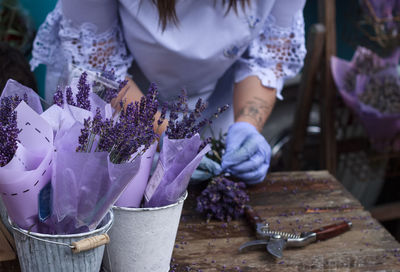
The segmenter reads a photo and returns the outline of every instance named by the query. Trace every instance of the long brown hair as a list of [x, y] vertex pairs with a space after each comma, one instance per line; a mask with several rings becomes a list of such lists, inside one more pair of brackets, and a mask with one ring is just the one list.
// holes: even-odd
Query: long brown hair
[[[159, 15], [159, 22], [162, 29], [164, 31], [168, 23], [172, 23], [176, 25], [179, 23], [176, 13], [175, 7], [176, 3], [176, 0], [152, 0], [157, 7]], [[239, 6], [244, 10], [246, 5], [250, 5], [250, 0], [222, 0], [222, 3], [224, 5], [227, 3], [226, 15], [232, 8], [236, 14]], [[221, 0], [215, 0], [214, 5], [217, 1], [221, 1]], [[205, 0], [198, 0], [203, 1]]]

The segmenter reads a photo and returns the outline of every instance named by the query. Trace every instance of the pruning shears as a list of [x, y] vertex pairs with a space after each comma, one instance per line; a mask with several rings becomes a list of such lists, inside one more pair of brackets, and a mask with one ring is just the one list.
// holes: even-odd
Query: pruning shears
[[304, 232], [300, 234], [296, 234], [285, 232], [270, 230], [268, 224], [255, 212], [251, 206], [246, 206], [245, 211], [246, 217], [253, 227], [255, 228], [257, 240], [250, 241], [243, 244], [238, 248], [241, 253], [246, 248], [259, 245], [265, 245], [268, 252], [275, 257], [281, 258], [283, 254], [283, 249], [287, 247], [303, 247], [311, 243], [328, 239], [339, 235], [351, 229], [353, 223], [344, 221], [338, 223], [322, 227], [309, 232]]

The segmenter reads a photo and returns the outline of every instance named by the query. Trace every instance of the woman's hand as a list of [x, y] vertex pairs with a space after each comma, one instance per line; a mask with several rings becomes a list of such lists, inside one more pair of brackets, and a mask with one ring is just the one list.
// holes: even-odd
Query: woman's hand
[[222, 170], [221, 171], [221, 166], [216, 162], [209, 158], [205, 156], [204, 156], [201, 161], [199, 165], [192, 175], [191, 178], [191, 182], [194, 183], [198, 183], [209, 179], [220, 174]]
[[222, 158], [222, 167], [223, 171], [230, 173], [249, 184], [255, 184], [263, 181], [269, 168], [271, 149], [264, 136], [260, 134], [265, 122], [270, 114], [276, 99], [276, 90], [264, 87], [256, 76], [250, 76], [235, 85], [234, 102], [235, 123], [229, 128], [226, 140], [226, 151]]
[[111, 101], [111, 105], [118, 113], [121, 109], [121, 103], [122, 101], [125, 106], [125, 107], [132, 102], [136, 101], [140, 101], [140, 98], [144, 95], [132, 79], [128, 77], [126, 77], [127, 83], [124, 88], [121, 89], [116, 98], [115, 98]]
[[248, 184], [255, 184], [263, 181], [264, 180], [269, 167], [271, 154], [271, 149], [264, 137], [257, 130], [254, 126], [246, 122], [236, 122], [229, 128], [226, 140], [226, 151], [222, 158], [222, 167], [223, 171], [227, 172], [241, 179]]
[[[111, 101], [111, 105], [118, 113], [121, 109], [121, 104], [123, 104], [125, 109], [128, 104], [129, 104], [136, 101], [140, 101], [140, 100], [143, 95], [143, 94], [139, 88], [133, 80], [128, 77], [126, 78], [128, 82], [124, 88], [118, 93], [117, 97]], [[157, 124], [157, 121], [160, 117], [161, 113], [158, 111], [155, 115], [154, 129], [157, 134], [160, 135], [165, 131], [168, 122], [166, 120], [160, 125]]]

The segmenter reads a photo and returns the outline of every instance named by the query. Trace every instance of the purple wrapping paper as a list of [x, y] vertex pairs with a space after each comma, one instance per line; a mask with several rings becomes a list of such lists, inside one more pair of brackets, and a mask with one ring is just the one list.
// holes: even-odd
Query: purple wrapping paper
[[23, 101], [16, 107], [17, 115], [17, 125], [22, 130], [19, 135], [20, 143], [14, 157], [10, 163], [5, 166], [0, 168], [0, 193], [10, 218], [21, 228], [36, 231], [38, 222], [38, 195], [40, 190], [50, 181], [52, 169], [53, 157], [53, 134], [50, 126], [33, 110]]
[[138, 172], [134, 178], [130, 182], [115, 204], [117, 206], [123, 207], [136, 208], [140, 207], [143, 197], [149, 178], [151, 168], [155, 152], [156, 152], [158, 142], [153, 143], [140, 158], [140, 168]]
[[164, 136], [163, 144], [158, 163], [154, 172], [145, 190], [145, 207], [159, 207], [175, 203], [183, 194], [186, 190], [192, 174], [199, 164], [202, 158], [211, 149], [208, 145], [199, 152], [197, 152], [202, 142], [199, 135], [197, 134], [191, 138], [187, 139], [171, 140]]
[[[361, 102], [359, 102], [357, 108], [357, 114], [367, 131], [370, 136], [374, 139], [386, 139], [390, 140], [396, 136], [396, 134], [400, 133], [400, 113], [396, 114], [389, 114], [380, 112], [376, 109], [372, 107]], [[362, 93], [365, 89], [365, 85], [368, 84], [370, 77], [364, 77], [358, 76], [356, 83], [356, 87], [355, 94]]]
[[66, 224], [62, 230], [58, 227], [58, 235], [61, 231], [65, 234], [77, 232], [75, 230], [86, 226], [91, 230], [95, 229], [129, 183], [139, 170], [140, 166], [140, 159], [135, 159], [132, 163], [114, 164], [109, 161], [108, 153], [104, 152], [83, 153], [74, 151], [78, 144], [78, 137], [83, 126], [77, 122], [61, 139], [56, 139], [56, 144], [57, 151], [54, 157], [54, 163], [52, 180], [53, 192], [53, 213], [57, 218], [57, 223], [66, 220], [73, 220], [74, 224]]
[[[339, 92], [345, 103], [358, 117], [365, 128], [374, 145], [378, 150], [384, 148], [380, 143], [389, 142], [394, 139], [395, 136], [400, 133], [400, 114], [392, 114], [382, 113], [368, 105], [365, 104], [360, 101], [358, 96], [364, 92], [366, 84], [368, 84], [371, 76], [367, 75], [358, 75], [356, 79], [355, 90], [346, 90], [344, 83], [346, 74], [353, 67], [354, 57], [352, 62], [348, 62], [332, 56], [331, 62], [331, 66], [334, 80]], [[392, 58], [376, 60], [380, 66], [384, 66], [385, 61], [388, 63], [390, 68], [373, 75], [378, 77], [390, 73], [397, 73], [393, 64], [398, 62], [398, 53], [396, 53]], [[396, 148], [396, 143], [394, 147]]]
[[43, 111], [39, 96], [31, 89], [23, 85], [12, 79], [9, 79], [7, 82], [1, 95], [1, 98], [9, 96], [13, 96], [17, 95], [21, 98], [23, 98], [25, 93], [28, 97], [27, 103], [36, 113], [41, 114]]

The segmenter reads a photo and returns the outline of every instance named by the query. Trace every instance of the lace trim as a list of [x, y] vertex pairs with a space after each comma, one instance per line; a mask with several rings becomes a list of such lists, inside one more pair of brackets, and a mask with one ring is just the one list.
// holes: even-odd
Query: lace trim
[[47, 15], [46, 19], [42, 25], [40, 26], [34, 41], [33, 46], [32, 54], [32, 58], [30, 62], [31, 68], [33, 70], [40, 64], [44, 64], [53, 66], [63, 60], [62, 54], [60, 50], [60, 40], [58, 36], [58, 31], [60, 27], [60, 22], [62, 18], [61, 9], [61, 4], [57, 2], [55, 9]]
[[292, 26], [287, 28], [280, 27], [275, 24], [275, 19], [272, 15], [268, 16], [261, 33], [253, 43], [249, 47], [249, 54], [251, 58], [247, 60], [242, 59], [236, 76], [236, 82], [243, 80], [246, 76], [257, 75], [265, 86], [277, 89], [279, 95], [283, 85], [284, 79], [294, 76], [299, 72], [303, 65], [303, 61], [306, 53], [305, 44], [303, 11], [298, 11], [293, 18]]
[[277, 77], [275, 72], [273, 69], [267, 68], [260, 66], [256, 63], [254, 59], [248, 60], [240, 59], [237, 64], [237, 69], [235, 77], [235, 82], [237, 83], [241, 81], [250, 76], [257, 76], [260, 80], [262, 85], [266, 87], [272, 88], [277, 90], [276, 97], [281, 100], [284, 98], [281, 94], [281, 91], [283, 87], [284, 81], [282, 77]]
[[121, 78], [125, 77], [127, 70], [131, 64], [133, 58], [127, 50], [123, 36], [117, 19], [107, 32], [96, 34], [97, 28], [93, 23], [84, 23], [79, 28], [75, 27], [71, 21], [63, 18], [61, 8], [58, 4], [56, 8], [47, 18], [45, 22], [40, 28], [34, 44], [33, 58], [31, 62], [32, 68], [36, 67], [38, 63], [43, 63], [49, 65], [56, 66], [62, 69], [59, 62], [61, 57], [63, 65], [67, 62], [79, 67], [91, 70], [100, 71], [105, 66], [114, 69], [117, 77]]

